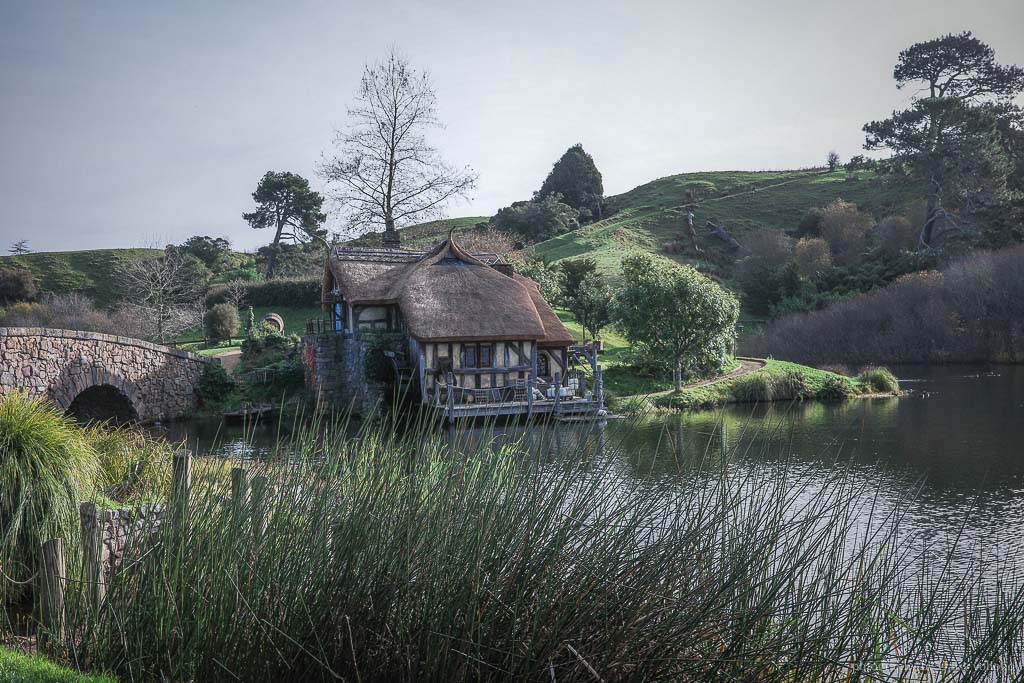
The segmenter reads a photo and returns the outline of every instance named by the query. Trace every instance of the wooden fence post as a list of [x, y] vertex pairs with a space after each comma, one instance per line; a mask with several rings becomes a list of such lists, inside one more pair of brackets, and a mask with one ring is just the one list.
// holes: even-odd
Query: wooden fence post
[[560, 406], [562, 389], [561, 373], [555, 373], [554, 391], [555, 391], [553, 414], [557, 415]]
[[83, 552], [83, 573], [86, 585], [86, 592], [89, 602], [93, 609], [99, 610], [105, 597], [106, 588], [104, 566], [103, 521], [95, 503], [85, 502], [80, 505], [80, 517]]
[[183, 449], [175, 452], [172, 459], [172, 496], [182, 499], [183, 504], [187, 504], [191, 482], [192, 456], [190, 451]]
[[53, 652], [55, 644], [63, 641], [64, 633], [64, 600], [66, 581], [66, 568], [62, 538], [56, 538], [44, 542], [41, 547], [41, 569], [40, 592], [42, 627], [39, 632], [38, 643], [41, 650], [45, 652]]
[[595, 379], [594, 392], [594, 398], [596, 401], [596, 410], [600, 410], [604, 408], [603, 399], [603, 382], [602, 369], [600, 365], [597, 365], [594, 371]]

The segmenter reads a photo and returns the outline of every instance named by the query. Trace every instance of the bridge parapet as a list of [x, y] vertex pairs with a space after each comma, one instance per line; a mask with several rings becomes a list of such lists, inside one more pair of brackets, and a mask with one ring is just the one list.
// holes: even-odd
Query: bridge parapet
[[50, 398], [63, 410], [69, 410], [74, 402], [88, 390], [99, 387], [112, 388], [129, 402], [135, 417], [143, 421], [174, 419], [191, 413], [196, 407], [195, 389], [208, 359], [186, 351], [169, 348], [134, 338], [90, 332], [47, 328], [0, 328], [0, 397], [19, 389], [31, 395]]

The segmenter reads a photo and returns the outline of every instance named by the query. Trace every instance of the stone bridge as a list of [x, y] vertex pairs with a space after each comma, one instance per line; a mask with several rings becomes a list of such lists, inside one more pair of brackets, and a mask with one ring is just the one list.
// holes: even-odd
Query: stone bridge
[[175, 419], [190, 414], [196, 407], [195, 388], [207, 362], [203, 357], [132, 338], [80, 331], [44, 328], [0, 328], [0, 397], [19, 389], [33, 396], [50, 398], [63, 410], [81, 419], [104, 419], [149, 421]]

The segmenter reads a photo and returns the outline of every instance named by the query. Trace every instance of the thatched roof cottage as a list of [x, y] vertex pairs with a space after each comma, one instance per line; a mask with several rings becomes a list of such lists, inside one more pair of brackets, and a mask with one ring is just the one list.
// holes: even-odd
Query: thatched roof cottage
[[[452, 236], [425, 252], [390, 248], [333, 248], [323, 277], [323, 306], [327, 318], [307, 335], [307, 377], [311, 388], [321, 395], [329, 394], [333, 400], [365, 402], [353, 386], [370, 385], [383, 377], [373, 355], [383, 351], [390, 364], [390, 378], [420, 401], [451, 412], [485, 414], [542, 411], [546, 401], [557, 401], [562, 409], [576, 401], [593, 402], [593, 392], [581, 392], [581, 377], [574, 378], [574, 362], [586, 355], [591, 374], [596, 365], [587, 351], [573, 346], [574, 339], [541, 294], [539, 286], [496, 255], [467, 253]], [[308, 347], [324, 336], [334, 340], [334, 363], [351, 369], [338, 372]]]

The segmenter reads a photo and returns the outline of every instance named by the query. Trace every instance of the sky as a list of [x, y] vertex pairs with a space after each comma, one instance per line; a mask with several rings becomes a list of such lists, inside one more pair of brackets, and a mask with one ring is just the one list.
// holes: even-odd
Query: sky
[[272, 238], [242, 221], [259, 178], [268, 170], [297, 172], [325, 191], [316, 163], [332, 150], [334, 131], [342, 127], [363, 67], [395, 47], [433, 77], [444, 127], [430, 138], [451, 163], [471, 165], [481, 176], [472, 201], [451, 204], [448, 216], [487, 215], [536, 191], [556, 158], [578, 141], [591, 153], [604, 177], [606, 194], [617, 194], [659, 177], [690, 171], [784, 169], [820, 165], [831, 148], [845, 158], [861, 152], [863, 124], [905, 106], [911, 93], [896, 90], [891, 71], [901, 48], [947, 33], [969, 30], [994, 48], [999, 62], [1024, 64], [1024, 2], [1018, 0], [617, 1], [596, 0], [491, 2], [435, 0], [416, 2], [107, 1], [0, 0], [0, 252], [21, 238], [35, 251], [176, 244], [197, 233], [228, 238], [237, 249], [252, 250]]

